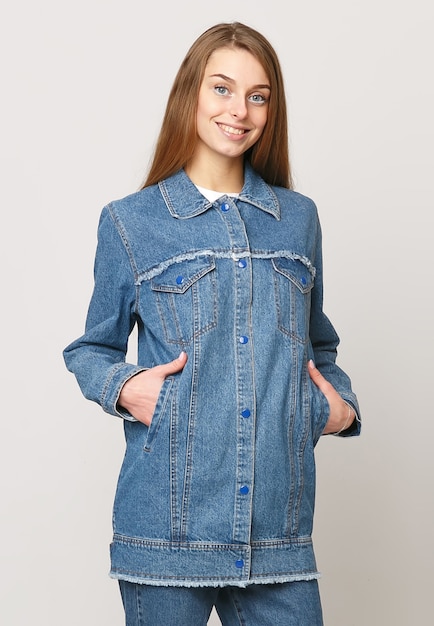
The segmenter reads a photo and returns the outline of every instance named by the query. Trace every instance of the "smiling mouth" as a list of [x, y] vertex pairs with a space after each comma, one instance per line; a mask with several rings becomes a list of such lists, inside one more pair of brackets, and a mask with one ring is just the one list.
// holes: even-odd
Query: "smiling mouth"
[[239, 129], [229, 126], [222, 124], [218, 124], [219, 127], [225, 132], [235, 135], [242, 135], [246, 133], [247, 131], [243, 129]]

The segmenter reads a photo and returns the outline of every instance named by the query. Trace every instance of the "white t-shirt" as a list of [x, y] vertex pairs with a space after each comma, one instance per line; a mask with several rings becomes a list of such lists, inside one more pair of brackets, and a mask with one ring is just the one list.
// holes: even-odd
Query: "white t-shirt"
[[210, 190], [196, 185], [197, 188], [201, 194], [205, 197], [211, 202], [213, 202], [219, 198], [224, 195], [236, 198], [240, 195], [237, 193], [217, 192], [219, 191]]

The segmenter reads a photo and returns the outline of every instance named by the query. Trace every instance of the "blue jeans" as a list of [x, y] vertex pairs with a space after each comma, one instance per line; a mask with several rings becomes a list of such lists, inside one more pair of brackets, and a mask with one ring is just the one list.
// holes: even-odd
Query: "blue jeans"
[[232, 587], [212, 588], [159, 587], [119, 581], [126, 617], [126, 626], [206, 626], [213, 607], [215, 607], [223, 626], [323, 626], [322, 613], [317, 580], [274, 584], [252, 585], [245, 588]]

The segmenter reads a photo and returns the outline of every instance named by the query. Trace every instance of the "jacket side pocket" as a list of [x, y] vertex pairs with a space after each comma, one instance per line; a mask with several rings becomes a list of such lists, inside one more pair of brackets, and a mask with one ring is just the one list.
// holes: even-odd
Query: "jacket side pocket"
[[311, 411], [311, 417], [313, 441], [314, 445], [317, 444], [323, 432], [328, 420], [330, 413], [330, 407], [327, 399], [321, 390], [312, 382], [311, 385], [312, 390]]
[[143, 450], [146, 452], [151, 452], [151, 446], [155, 439], [159, 431], [164, 415], [165, 415], [170, 404], [169, 400], [171, 396], [171, 389], [174, 382], [174, 377], [167, 377], [164, 381], [162, 385], [151, 422], [148, 428]]

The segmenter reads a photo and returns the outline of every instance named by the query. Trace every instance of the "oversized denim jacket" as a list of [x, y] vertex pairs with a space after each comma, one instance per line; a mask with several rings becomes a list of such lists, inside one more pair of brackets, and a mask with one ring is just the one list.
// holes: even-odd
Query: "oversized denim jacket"
[[[163, 182], [105, 206], [100, 219], [95, 267], [95, 283], [84, 334], [65, 349], [64, 356], [68, 369], [75, 374], [85, 397], [100, 404], [106, 412], [124, 418], [126, 451], [116, 491], [113, 516], [114, 535], [111, 550], [111, 577], [155, 585], [202, 586], [238, 585], [310, 579], [318, 576], [311, 539], [315, 485], [314, 448], [328, 420], [328, 401], [307, 375], [307, 362], [310, 357], [345, 400], [359, 412], [348, 376], [335, 364], [338, 336], [322, 309], [323, 294], [320, 226], [313, 201], [288, 189], [268, 186], [247, 164], [244, 186], [238, 200], [225, 196], [210, 204], [182, 170]], [[176, 358], [182, 349], [189, 355], [184, 371], [165, 379], [149, 429], [116, 405], [122, 385], [137, 372]], [[138, 364], [125, 363], [128, 339], [135, 324], [138, 332]], [[359, 434], [358, 421], [350, 434]]]

